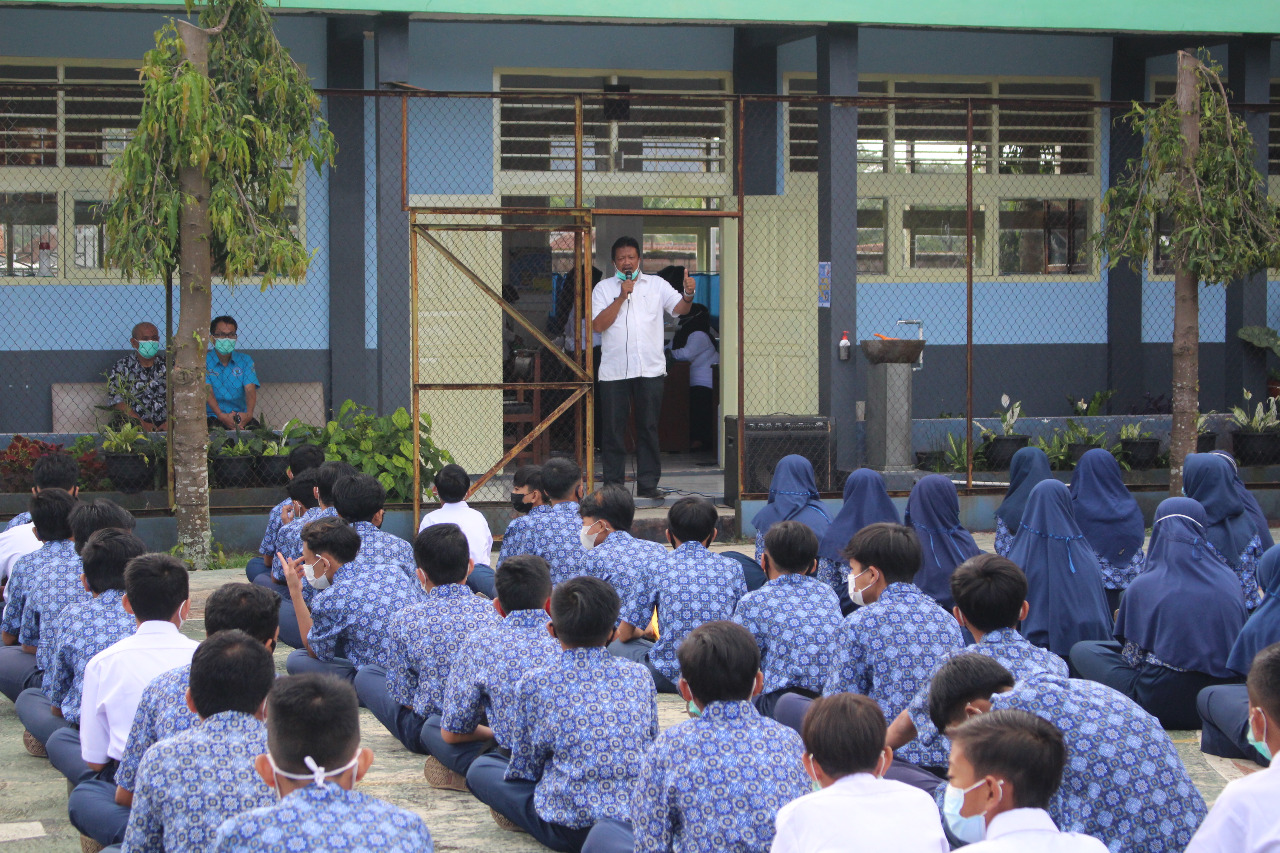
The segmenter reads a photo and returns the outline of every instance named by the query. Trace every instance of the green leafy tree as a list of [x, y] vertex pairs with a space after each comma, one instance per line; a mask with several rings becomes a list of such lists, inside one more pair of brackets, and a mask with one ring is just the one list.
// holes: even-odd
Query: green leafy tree
[[[312, 254], [292, 232], [287, 211], [307, 164], [319, 173], [326, 162], [331, 164], [336, 147], [320, 112], [320, 102], [300, 68], [280, 44], [262, 0], [211, 0], [198, 8], [198, 25], [174, 19], [156, 33], [156, 47], [147, 53], [141, 73], [144, 101], [138, 129], [113, 167], [114, 191], [106, 206], [107, 258], [130, 279], [159, 279], [179, 271], [181, 306], [176, 339], [170, 342], [173, 410], [174, 505], [181, 551], [198, 569], [208, 565], [211, 545], [208, 500], [205, 364], [211, 308], [211, 282], [215, 272], [230, 284], [256, 279], [264, 290], [280, 279], [299, 281], [305, 276]], [[197, 3], [187, 0], [188, 16], [197, 11]]]
[[1136, 103], [1124, 119], [1145, 139], [1140, 157], [1130, 160], [1124, 175], [1107, 193], [1102, 206], [1104, 226], [1095, 239], [1097, 248], [1113, 267], [1124, 258], [1137, 270], [1148, 258], [1157, 238], [1155, 221], [1159, 213], [1171, 214], [1174, 226], [1167, 252], [1176, 269], [1173, 347], [1173, 425], [1170, 450], [1170, 493], [1179, 494], [1185, 456], [1194, 451], [1198, 410], [1199, 282], [1219, 285], [1280, 263], [1280, 210], [1266, 195], [1266, 182], [1254, 166], [1255, 144], [1242, 118], [1231, 113], [1218, 66], [1185, 52], [1178, 52], [1177, 96], [1150, 109]]

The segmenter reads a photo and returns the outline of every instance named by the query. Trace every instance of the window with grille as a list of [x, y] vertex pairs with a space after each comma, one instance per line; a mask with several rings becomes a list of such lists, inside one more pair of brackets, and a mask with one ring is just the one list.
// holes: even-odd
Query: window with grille
[[1085, 273], [1092, 267], [1086, 244], [1091, 203], [1085, 199], [1036, 199], [1002, 199], [999, 204], [999, 273], [1007, 274]]
[[[635, 95], [728, 94], [728, 81], [722, 77], [644, 77], [620, 75], [588, 75], [562, 76], [521, 73], [499, 74], [499, 90], [504, 92], [555, 93], [599, 92], [601, 97], [586, 98], [583, 105], [584, 121], [583, 157], [584, 171], [622, 173], [719, 173], [726, 172], [731, 109], [727, 102], [609, 97], [606, 88]], [[521, 98], [515, 95], [501, 99], [499, 110], [500, 162], [503, 171], [562, 171], [574, 169], [574, 105], [571, 99]]]
[[[0, 162], [7, 166], [72, 167], [107, 167], [123, 148], [138, 122], [142, 101], [137, 68], [64, 65], [0, 65]], [[34, 88], [46, 84], [62, 84], [66, 89]]]

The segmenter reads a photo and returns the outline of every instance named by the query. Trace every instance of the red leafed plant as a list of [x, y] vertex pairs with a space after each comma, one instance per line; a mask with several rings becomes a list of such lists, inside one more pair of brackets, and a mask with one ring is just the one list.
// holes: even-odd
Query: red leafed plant
[[[15, 435], [7, 448], [0, 452], [0, 482], [6, 492], [28, 492], [33, 486], [33, 465], [39, 457], [63, 451], [63, 445]], [[76, 458], [80, 471], [79, 488], [85, 491], [102, 489], [102, 482], [106, 477], [106, 466], [97, 451], [93, 436], [83, 436], [67, 451]]]

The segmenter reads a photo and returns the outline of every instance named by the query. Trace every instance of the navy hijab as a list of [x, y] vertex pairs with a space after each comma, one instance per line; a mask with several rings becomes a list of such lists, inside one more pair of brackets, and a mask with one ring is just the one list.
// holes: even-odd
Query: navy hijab
[[1070, 487], [1074, 515], [1082, 533], [1099, 558], [1116, 567], [1128, 564], [1142, 547], [1145, 539], [1145, 523], [1139, 506], [1123, 482], [1119, 464], [1108, 450], [1096, 448], [1085, 452], [1074, 471]]
[[1257, 533], [1254, 522], [1248, 514], [1235, 486], [1236, 474], [1234, 467], [1229, 461], [1214, 453], [1194, 453], [1187, 456], [1184, 465], [1184, 491], [1187, 496], [1200, 502], [1204, 509], [1207, 521], [1205, 536], [1219, 551], [1232, 568], [1240, 566], [1241, 556]]
[[1235, 673], [1246, 676], [1256, 654], [1267, 646], [1280, 641], [1280, 546], [1271, 546], [1259, 561], [1257, 572], [1259, 586], [1265, 593], [1262, 602], [1245, 624], [1234, 644], [1227, 662], [1227, 667]]
[[1157, 508], [1145, 571], [1134, 580], [1122, 598], [1115, 628], [1115, 636], [1146, 650], [1170, 666], [1228, 679], [1234, 675], [1228, 667], [1228, 658], [1248, 615], [1238, 577], [1207, 544], [1205, 536], [1206, 514], [1200, 504], [1191, 498], [1168, 498]]
[[1017, 451], [1011, 459], [1009, 471], [1009, 484], [1003, 501], [995, 514], [1002, 521], [1011, 535], [1017, 533], [1031, 489], [1040, 482], [1052, 477], [1050, 461], [1042, 449], [1031, 447], [1026, 447]]
[[844, 486], [843, 506], [820, 541], [819, 557], [843, 563], [841, 553], [855, 534], [870, 524], [882, 522], [902, 523], [898, 512], [888, 495], [883, 477], [877, 472], [870, 469], [860, 468], [849, 475]]
[[981, 552], [969, 531], [960, 524], [957, 488], [947, 476], [932, 474], [924, 477], [915, 484], [909, 496], [906, 512], [906, 523], [915, 530], [923, 551], [922, 565], [915, 578], [914, 584], [948, 610], [955, 604], [950, 592], [949, 579], [957, 566]]
[[1263, 550], [1271, 548], [1275, 543], [1269, 528], [1269, 522], [1256, 499], [1245, 485], [1239, 475], [1237, 462], [1232, 455], [1224, 451], [1212, 451], [1213, 455], [1221, 457], [1229, 462], [1235, 474], [1234, 481], [1237, 493], [1244, 505], [1246, 512], [1254, 522], [1256, 531], [1259, 536]]
[[814, 471], [809, 459], [795, 454], [783, 457], [777, 464], [771, 481], [768, 502], [754, 517], [753, 525], [759, 535], [765, 534], [772, 525], [780, 521], [791, 520], [802, 522], [812, 529], [820, 539], [825, 535], [831, 522], [817, 490]]
[[1008, 558], [1022, 568], [1027, 577], [1029, 612], [1022, 624], [1022, 633], [1032, 643], [1065, 658], [1075, 643], [1084, 640], [1112, 640], [1112, 623], [1105, 596], [1102, 576], [1095, 553], [1084, 537], [1074, 518], [1070, 493], [1067, 485], [1055, 479], [1043, 481], [1033, 488], [1018, 532]]

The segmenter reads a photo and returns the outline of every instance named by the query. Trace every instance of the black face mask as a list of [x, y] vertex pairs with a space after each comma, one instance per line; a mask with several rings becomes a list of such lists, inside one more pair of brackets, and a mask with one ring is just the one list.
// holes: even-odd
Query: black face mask
[[529, 505], [525, 503], [525, 495], [514, 492], [510, 494], [512, 507], [516, 511], [523, 514], [528, 512], [532, 509]]

